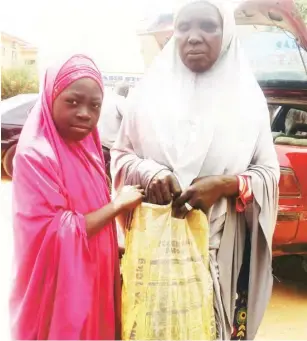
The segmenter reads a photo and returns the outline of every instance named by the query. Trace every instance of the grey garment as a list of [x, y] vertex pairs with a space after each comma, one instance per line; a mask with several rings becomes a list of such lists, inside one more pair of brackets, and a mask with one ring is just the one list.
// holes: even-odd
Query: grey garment
[[221, 294], [221, 289], [219, 281], [219, 265], [217, 261], [217, 256], [224, 227], [226, 217], [226, 213], [220, 217], [210, 222], [210, 241], [209, 245], [210, 259], [210, 271], [213, 283], [214, 295], [214, 309], [215, 311], [217, 340], [224, 340], [226, 337], [226, 325], [225, 314], [222, 301]]
[[[212, 233], [212, 238], [221, 239], [216, 258], [217, 264], [216, 266], [214, 257], [212, 258], [213, 264], [211, 265], [213, 281], [217, 277], [214, 271], [218, 266], [218, 279], [220, 287], [221, 302], [217, 301], [219, 297], [216, 291], [216, 299], [217, 323], [220, 323], [221, 339], [230, 339], [234, 317], [236, 297], [237, 283], [243, 259], [243, 255], [245, 243], [246, 229], [249, 229], [251, 241], [251, 250], [249, 284], [248, 297], [246, 339], [253, 340], [256, 335], [271, 295], [273, 282], [271, 262], [272, 262], [272, 239], [277, 216], [278, 198], [278, 184], [275, 175], [265, 167], [259, 166], [251, 166], [245, 174], [251, 176], [254, 199], [253, 203], [249, 205], [245, 213], [237, 213], [235, 207], [235, 203], [229, 200], [224, 225], [223, 222], [223, 217], [212, 222], [210, 226]], [[221, 313], [221, 303], [222, 301], [224, 317], [220, 315]], [[214, 254], [211, 250], [210, 255]]]

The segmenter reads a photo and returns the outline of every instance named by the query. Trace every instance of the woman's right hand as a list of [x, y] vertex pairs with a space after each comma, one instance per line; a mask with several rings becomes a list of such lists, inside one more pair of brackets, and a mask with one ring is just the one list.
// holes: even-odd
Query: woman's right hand
[[139, 186], [124, 186], [113, 201], [115, 206], [119, 213], [123, 211], [128, 211], [132, 210], [138, 206], [140, 204], [141, 204], [144, 198], [144, 190]]
[[153, 178], [148, 187], [147, 194], [147, 201], [150, 203], [160, 205], [166, 205], [180, 196], [182, 191], [179, 183], [176, 177], [171, 171], [167, 170], [162, 170]]

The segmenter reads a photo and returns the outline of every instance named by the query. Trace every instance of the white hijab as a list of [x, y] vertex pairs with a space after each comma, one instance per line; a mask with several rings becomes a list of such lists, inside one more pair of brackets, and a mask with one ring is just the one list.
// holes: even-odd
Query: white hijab
[[[131, 118], [137, 126], [138, 140], [143, 143], [138, 149], [136, 154], [145, 159], [152, 159], [169, 167], [178, 178], [182, 188], [186, 188], [198, 176], [221, 174], [237, 174], [246, 170], [251, 160], [257, 141], [262, 123], [268, 119], [269, 115], [265, 98], [256, 80], [241, 48], [236, 34], [236, 27], [232, 7], [228, 1], [217, 2], [211, 0], [207, 1], [216, 6], [220, 12], [223, 20], [223, 33], [222, 46], [219, 58], [209, 71], [202, 73], [193, 73], [182, 62], [179, 56], [175, 34], [154, 61], [139, 85], [135, 94], [131, 114]], [[185, 2], [178, 12], [188, 4], [205, 0], [191, 0]]]

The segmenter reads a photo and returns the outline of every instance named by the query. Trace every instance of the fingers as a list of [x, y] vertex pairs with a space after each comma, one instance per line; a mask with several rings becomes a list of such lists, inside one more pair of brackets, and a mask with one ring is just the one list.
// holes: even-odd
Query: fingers
[[171, 202], [172, 198], [169, 188], [169, 184], [164, 179], [162, 180], [158, 179], [154, 179], [151, 184], [149, 188], [148, 195], [149, 202], [153, 204], [162, 205], [168, 204]]
[[156, 199], [156, 204], [161, 205], [165, 204], [164, 203], [164, 199], [163, 194], [164, 186], [165, 186], [163, 182], [161, 180], [157, 180], [157, 183], [156, 181], [153, 191], [154, 189], [154, 195]]
[[157, 201], [153, 190], [151, 189], [150, 188], [148, 192], [148, 196], [147, 200], [148, 202], [153, 204], [157, 204]]
[[182, 193], [174, 202], [174, 206], [180, 208], [187, 202], [191, 199], [193, 193], [192, 192], [190, 189], [188, 189]]
[[173, 198], [173, 200], [175, 200], [181, 195], [182, 191], [179, 183], [175, 176], [173, 176], [171, 177], [170, 186], [170, 190], [172, 194]]
[[166, 205], [170, 203], [180, 195], [182, 191], [178, 181], [174, 175], [170, 172], [164, 173], [161, 172], [152, 180], [149, 186], [148, 191], [148, 202], [159, 205]]
[[173, 209], [173, 213], [176, 218], [183, 219], [187, 216], [188, 213], [195, 209], [195, 206], [194, 206], [192, 201], [186, 203], [181, 206], [175, 206]]

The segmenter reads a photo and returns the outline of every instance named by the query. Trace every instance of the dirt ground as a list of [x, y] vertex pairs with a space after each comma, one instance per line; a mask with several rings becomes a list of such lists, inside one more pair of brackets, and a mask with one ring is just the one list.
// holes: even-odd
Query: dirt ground
[[[307, 340], [307, 280], [305, 274], [298, 274], [297, 272], [302, 270], [297, 266], [295, 267], [283, 259], [277, 261], [279, 281], [275, 279], [273, 294], [267, 310], [257, 336], [257, 340]], [[11, 183], [7, 181], [2, 181], [1, 186], [1, 227], [2, 235], [0, 239], [1, 261], [1, 278], [0, 317], [3, 340], [9, 340], [8, 325], [8, 315], [7, 302], [10, 286], [12, 250], [11, 202]], [[297, 281], [290, 281], [293, 277]], [[291, 276], [291, 271], [296, 273]]]

